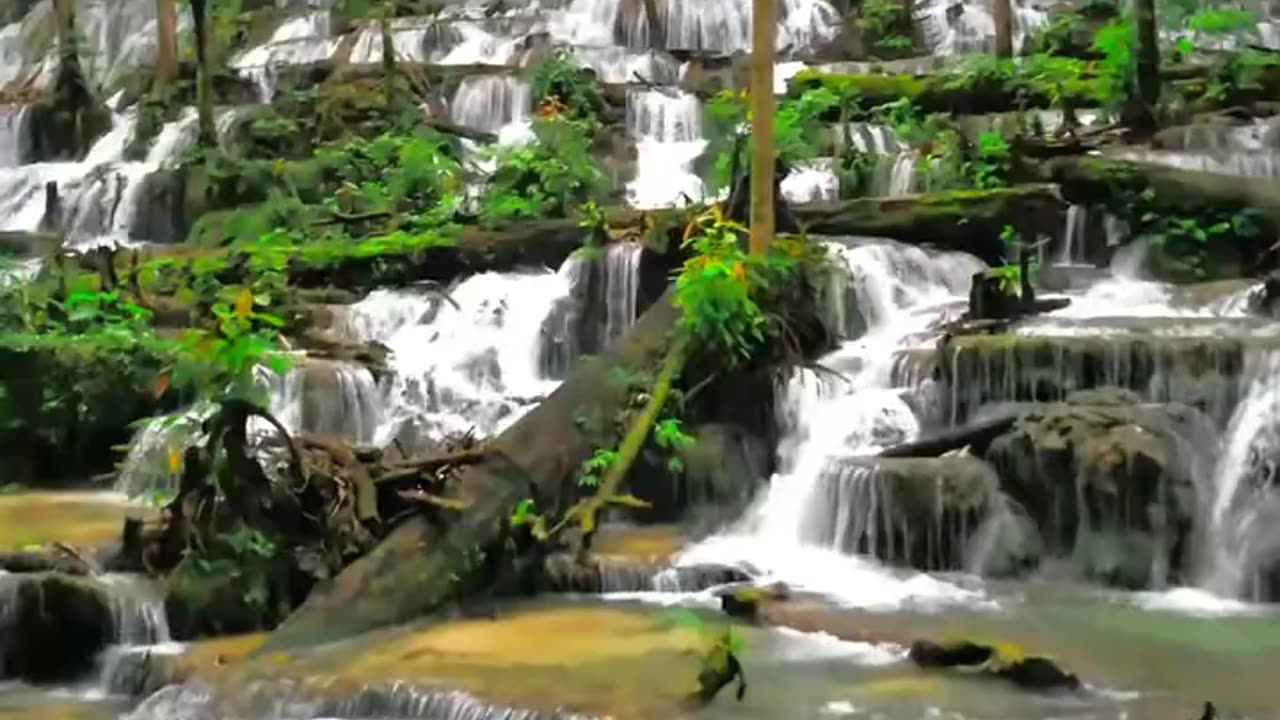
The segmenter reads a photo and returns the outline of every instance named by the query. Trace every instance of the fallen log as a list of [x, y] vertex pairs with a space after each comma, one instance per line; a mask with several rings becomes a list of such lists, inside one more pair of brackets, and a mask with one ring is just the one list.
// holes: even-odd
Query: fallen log
[[956, 449], [970, 446], [975, 454], [981, 455], [995, 438], [1004, 433], [1019, 418], [1019, 413], [1013, 412], [986, 420], [969, 424], [963, 427], [945, 431], [934, 435], [890, 447], [880, 452], [880, 457], [893, 458], [922, 457], [937, 457]]
[[669, 334], [679, 315], [666, 294], [626, 333], [605, 362], [581, 363], [570, 378], [539, 405], [488, 444], [498, 452], [467, 469], [456, 484], [456, 499], [469, 507], [444, 529], [421, 517], [412, 517], [398, 527], [375, 549], [347, 567], [337, 578], [318, 585], [303, 605], [276, 630], [261, 652], [321, 643], [413, 619], [438, 608], [457, 595], [465, 580], [476, 572], [478, 564], [500, 560], [508, 522], [517, 503], [531, 498], [539, 509], [566, 508], [570, 503], [571, 479], [580, 465], [595, 451], [595, 442], [573, 420], [580, 416], [612, 417], [629, 402], [628, 389], [610, 380], [612, 368], [620, 366], [632, 372], [652, 370], [668, 350]]
[[1049, 185], [1025, 185], [1001, 190], [944, 192], [895, 198], [869, 198], [827, 203], [817, 203], [793, 206], [793, 212], [798, 222], [808, 233], [821, 235], [886, 237], [903, 242], [971, 253], [990, 265], [1003, 264], [1005, 248], [1000, 238], [1005, 226], [1057, 228], [1060, 224], [1061, 203]]

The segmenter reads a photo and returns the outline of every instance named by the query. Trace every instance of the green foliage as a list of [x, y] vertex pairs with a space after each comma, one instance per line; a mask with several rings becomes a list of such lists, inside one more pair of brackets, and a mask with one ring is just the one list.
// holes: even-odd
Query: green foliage
[[616, 450], [600, 448], [596, 450], [592, 457], [582, 463], [579, 469], [577, 482], [580, 487], [591, 488], [598, 487], [601, 479], [619, 458]]
[[898, 0], [863, 0], [858, 11], [857, 25], [866, 37], [870, 39], [874, 51], [878, 56], [886, 58], [908, 55], [912, 49], [910, 6]]
[[[785, 97], [778, 106], [775, 115], [775, 145], [777, 156], [785, 166], [791, 166], [800, 161], [816, 157], [820, 148], [816, 141], [823, 135], [823, 118], [849, 101], [825, 86], [808, 90], [797, 97]], [[711, 191], [718, 191], [728, 187], [734, 163], [733, 151], [736, 146], [740, 151], [737, 167], [744, 170], [752, 151], [752, 143], [747, 133], [749, 125], [748, 96], [745, 92], [723, 91], [706, 104], [706, 112], [710, 138], [718, 138], [708, 150], [715, 159], [710, 177], [706, 179]], [[746, 138], [746, 142], [736, 141], [740, 136]]]
[[1007, 140], [998, 133], [989, 131], [983, 133], [979, 138], [976, 158], [968, 164], [967, 171], [976, 189], [995, 189], [1009, 186], [1012, 167], [1012, 150]]
[[277, 373], [284, 373], [289, 367], [288, 357], [275, 352], [276, 331], [284, 324], [280, 318], [252, 310], [256, 299], [247, 287], [236, 294], [234, 304], [218, 303], [212, 309], [217, 321], [215, 330], [189, 330], [183, 340], [178, 360], [172, 372], [172, 383], [178, 387], [194, 387], [200, 397], [217, 400], [246, 399], [260, 403], [262, 391], [256, 376], [259, 366], [267, 366]]
[[1083, 17], [1073, 12], [1054, 14], [1050, 22], [1040, 27], [1033, 33], [1031, 41], [1033, 52], [1051, 55], [1061, 55], [1076, 48], [1076, 38], [1087, 30]]
[[533, 68], [531, 80], [533, 99], [539, 105], [545, 107], [556, 105], [563, 107], [563, 113], [568, 119], [584, 123], [580, 128], [588, 128], [594, 133], [605, 107], [604, 100], [593, 73], [579, 64], [570, 50], [558, 49], [544, 61]]
[[1230, 8], [1214, 8], [1210, 7], [1202, 9], [1187, 19], [1187, 25], [1190, 30], [1200, 35], [1215, 37], [1240, 34], [1257, 34], [1257, 20], [1253, 13], [1245, 10]]
[[606, 179], [591, 154], [589, 128], [581, 122], [562, 118], [539, 118], [533, 123], [536, 141], [525, 145], [500, 147], [493, 151], [498, 167], [490, 178], [481, 202], [481, 219], [489, 224], [521, 218], [566, 217], [576, 208], [593, 200], [603, 192]]
[[1094, 49], [1101, 53], [1102, 57], [1097, 66], [1098, 99], [1105, 109], [1114, 111], [1123, 105], [1130, 96], [1135, 82], [1135, 72], [1133, 54], [1135, 41], [1135, 27], [1130, 19], [1125, 18], [1113, 21], [1098, 31], [1094, 41]]

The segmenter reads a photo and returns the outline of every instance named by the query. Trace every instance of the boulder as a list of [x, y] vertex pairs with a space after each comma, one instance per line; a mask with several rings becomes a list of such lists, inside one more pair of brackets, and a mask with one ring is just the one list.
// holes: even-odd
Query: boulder
[[[1151, 576], [1153, 568], [1176, 573], [1188, 569], [1187, 551], [1196, 508], [1194, 470], [1198, 459], [1195, 448], [1211, 442], [1207, 419], [1200, 412], [1181, 404], [1116, 404], [1079, 405], [1064, 403], [1027, 407], [1010, 430], [993, 440], [985, 455], [1000, 473], [1002, 490], [1021, 506], [1043, 533], [1048, 551], [1077, 557], [1089, 577], [1126, 587], [1142, 587], [1171, 579]], [[1095, 392], [1085, 398], [1106, 402], [1106, 396]], [[1132, 399], [1122, 393], [1113, 399]]]
[[103, 588], [89, 579], [54, 573], [0, 575], [0, 679], [14, 677], [37, 683], [71, 680], [91, 670], [96, 657], [116, 636], [111, 602]]

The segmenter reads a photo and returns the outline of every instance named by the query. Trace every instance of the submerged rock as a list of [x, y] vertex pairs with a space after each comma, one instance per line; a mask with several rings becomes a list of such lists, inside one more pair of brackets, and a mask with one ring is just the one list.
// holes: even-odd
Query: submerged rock
[[[1015, 650], [1003, 650], [999, 647], [978, 644], [968, 641], [960, 641], [942, 644], [917, 639], [912, 645], [909, 652], [910, 659], [921, 667], [933, 669], [975, 667], [983, 675], [1001, 678], [1009, 681], [1021, 688], [1035, 691], [1078, 690], [1082, 684], [1075, 675], [1064, 670], [1050, 659], [1037, 656], [1022, 656]], [[1012, 651], [1014, 657], [1004, 657]]]
[[103, 587], [87, 579], [60, 574], [0, 575], [0, 678], [15, 677], [38, 683], [72, 679], [92, 669], [95, 658], [116, 636], [111, 602]]

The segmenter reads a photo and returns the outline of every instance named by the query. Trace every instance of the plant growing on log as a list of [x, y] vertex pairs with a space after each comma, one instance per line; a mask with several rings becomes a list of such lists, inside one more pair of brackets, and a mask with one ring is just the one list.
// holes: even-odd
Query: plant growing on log
[[900, 0], [863, 0], [858, 11], [857, 25], [866, 38], [870, 39], [875, 52], [879, 57], [886, 58], [899, 57], [909, 53], [912, 48], [912, 20], [910, 10], [911, 5]]
[[1011, 146], [1003, 136], [996, 132], [989, 131], [983, 133], [979, 138], [976, 157], [967, 164], [967, 172], [975, 189], [994, 189], [1008, 186], [1012, 170], [1013, 159]]
[[517, 147], [500, 147], [493, 151], [498, 167], [491, 176], [481, 203], [481, 220], [486, 223], [498, 223], [518, 218], [567, 217], [574, 209], [598, 196], [604, 189], [605, 177], [591, 154], [589, 129], [583, 122], [562, 118], [539, 118], [534, 121], [535, 142]]
[[569, 50], [557, 49], [546, 60], [534, 67], [530, 80], [534, 101], [539, 107], [556, 105], [559, 109], [553, 113], [585, 124], [578, 127], [593, 134], [598, 127], [605, 104], [593, 71], [582, 66]]

